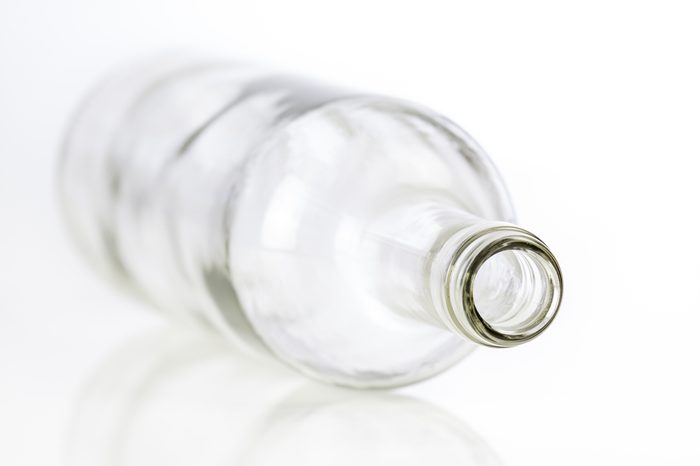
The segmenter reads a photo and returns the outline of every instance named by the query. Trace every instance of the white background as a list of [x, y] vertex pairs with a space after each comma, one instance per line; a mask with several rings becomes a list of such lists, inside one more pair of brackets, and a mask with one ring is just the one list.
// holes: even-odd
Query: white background
[[[95, 277], [75, 254], [62, 229], [52, 184], [56, 158], [67, 117], [92, 83], [115, 63], [167, 49], [196, 48], [252, 59], [333, 82], [418, 101], [450, 117], [471, 133], [492, 156], [509, 184], [522, 224], [544, 238], [559, 258], [565, 274], [565, 300], [558, 320], [541, 339], [513, 350], [481, 350], [449, 372], [400, 392], [440, 407], [469, 427], [507, 465], [700, 464], [699, 305], [700, 255], [698, 245], [698, 157], [700, 153], [700, 9], [695, 2], [566, 2], [356, 1], [91, 0], [0, 0], [0, 465], [62, 465], [82, 391], [97, 369], [129, 339], [163, 323], [143, 306], [124, 297]], [[217, 413], [216, 406], [181, 395], [177, 402], [159, 408], [187, 424], [189, 417], [199, 419], [198, 436], [221, 435], [202, 413]], [[199, 449], [197, 442], [167, 445], [168, 436], [156, 426], [142, 444], [157, 466], [167, 449]], [[362, 463], [403, 464], [390, 453], [381, 458], [360, 440], [352, 448], [363, 450]], [[236, 419], [236, 408], [250, 402], [231, 393], [232, 417], [223, 422], [236, 432], [247, 432], [247, 421]], [[343, 438], [331, 438], [304, 455], [326, 455]], [[422, 447], [420, 439], [406, 439], [403, 455]], [[108, 463], [114, 453], [105, 452], [103, 464], [130, 464], [127, 457]], [[109, 426], [94, 429], [108, 436]], [[194, 464], [237, 464], [229, 461]]]

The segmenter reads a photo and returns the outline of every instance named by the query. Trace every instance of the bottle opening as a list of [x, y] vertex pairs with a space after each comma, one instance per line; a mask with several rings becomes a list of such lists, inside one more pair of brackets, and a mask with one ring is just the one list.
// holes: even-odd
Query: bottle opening
[[529, 341], [546, 329], [558, 312], [563, 288], [561, 273], [555, 257], [543, 242], [527, 231], [510, 224], [496, 224], [476, 232], [472, 232], [455, 248], [445, 281], [447, 301], [447, 325], [465, 336], [481, 344], [498, 347], [510, 347]]
[[513, 249], [498, 252], [487, 258], [475, 273], [471, 293], [476, 311], [488, 326], [496, 332], [507, 335], [514, 335], [532, 330], [542, 323], [554, 299], [551, 264], [536, 252], [528, 249]]

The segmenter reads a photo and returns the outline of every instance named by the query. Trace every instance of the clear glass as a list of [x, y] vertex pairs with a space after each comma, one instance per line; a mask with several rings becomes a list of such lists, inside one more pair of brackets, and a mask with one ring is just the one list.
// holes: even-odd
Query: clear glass
[[82, 106], [67, 137], [59, 179], [68, 224], [88, 257], [110, 277], [172, 315], [205, 324], [249, 346], [271, 353], [307, 374], [323, 380], [356, 387], [389, 387], [425, 379], [454, 364], [477, 346], [509, 347], [533, 339], [549, 325], [559, 308], [563, 284], [556, 259], [540, 239], [513, 224], [515, 215], [503, 182], [483, 150], [460, 128], [430, 110], [401, 100], [346, 91], [241, 63], [226, 64], [171, 58], [147, 62], [111, 76]]

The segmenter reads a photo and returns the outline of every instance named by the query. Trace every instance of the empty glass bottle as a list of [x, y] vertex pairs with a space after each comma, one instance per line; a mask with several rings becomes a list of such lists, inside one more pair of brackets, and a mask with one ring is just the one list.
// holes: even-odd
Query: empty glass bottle
[[268, 351], [307, 374], [330, 382], [360, 387], [384, 387], [416, 382], [448, 368], [477, 346], [509, 347], [531, 340], [549, 326], [559, 307], [563, 287], [558, 263], [543, 241], [514, 224], [514, 212], [500, 176], [481, 148], [459, 127], [428, 109], [393, 98], [360, 94], [238, 63], [227, 64], [163, 58], [115, 74], [89, 98], [78, 114], [67, 137], [60, 173], [60, 189], [68, 223], [83, 250], [101, 270], [161, 308], [182, 318], [200, 321], [250, 346]]

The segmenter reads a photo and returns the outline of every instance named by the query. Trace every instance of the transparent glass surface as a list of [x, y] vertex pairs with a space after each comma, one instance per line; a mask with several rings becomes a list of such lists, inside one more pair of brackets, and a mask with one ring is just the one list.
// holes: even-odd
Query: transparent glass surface
[[512, 346], [540, 334], [556, 314], [561, 296], [561, 278], [556, 261], [541, 240], [513, 225], [514, 214], [503, 183], [487, 156], [463, 130], [427, 109], [400, 100], [339, 90], [243, 64], [214, 64], [171, 59], [151, 62], [115, 75], [93, 94], [78, 114], [67, 139], [59, 180], [68, 222], [82, 248], [98, 267], [128, 288], [178, 318], [203, 323], [260, 350], [270, 351], [301, 371], [326, 381], [360, 387], [385, 387], [415, 382], [446, 369], [478, 345]]

